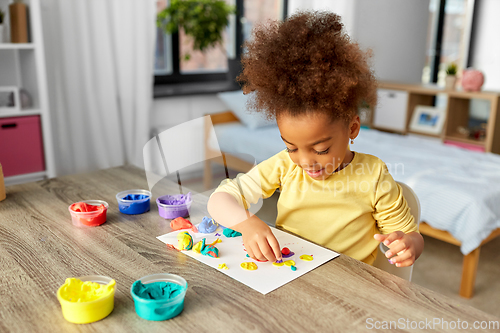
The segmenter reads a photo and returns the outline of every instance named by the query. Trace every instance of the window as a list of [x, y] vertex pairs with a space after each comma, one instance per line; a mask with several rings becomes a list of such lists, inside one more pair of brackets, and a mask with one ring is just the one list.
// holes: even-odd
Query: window
[[429, 6], [429, 24], [427, 42], [426, 64], [425, 65], [422, 78], [423, 83], [436, 83], [444, 85], [444, 79], [446, 75], [446, 68], [449, 63], [456, 63], [459, 69], [467, 68], [469, 61], [468, 57], [472, 30], [472, 21], [475, 4], [475, 0], [431, 0]]
[[[232, 61], [239, 63], [241, 52], [240, 48], [246, 38], [250, 36], [252, 27], [259, 21], [269, 19], [284, 19], [288, 0], [225, 0], [228, 4], [236, 6], [237, 14], [232, 17], [223, 37], [223, 46], [214, 48], [204, 53], [192, 50], [192, 41], [181, 32], [170, 35], [166, 35], [159, 27], [157, 33], [154, 75], [155, 73], [155, 86], [169, 85], [183, 83], [197, 83], [211, 81], [227, 82], [227, 88], [233, 80], [227, 75]], [[168, 0], [157, 0], [157, 12], [163, 10], [168, 4]], [[186, 53], [190, 54], [190, 60], [183, 59]], [[225, 87], [221, 90], [230, 90]]]

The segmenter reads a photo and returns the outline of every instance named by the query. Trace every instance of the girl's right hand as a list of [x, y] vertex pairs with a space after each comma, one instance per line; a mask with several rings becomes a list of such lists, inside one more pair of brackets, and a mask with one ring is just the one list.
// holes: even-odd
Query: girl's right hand
[[243, 241], [246, 250], [248, 254], [252, 259], [256, 259], [261, 261], [265, 261], [267, 260], [271, 262], [282, 259], [282, 256], [279, 244], [269, 226], [255, 215], [254, 215], [248, 219], [234, 226], [232, 229], [242, 233]]

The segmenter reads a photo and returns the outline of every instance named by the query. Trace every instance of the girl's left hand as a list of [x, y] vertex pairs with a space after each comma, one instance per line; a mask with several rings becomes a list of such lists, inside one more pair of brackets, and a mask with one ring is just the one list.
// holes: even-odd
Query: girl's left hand
[[401, 231], [396, 231], [389, 234], [375, 234], [374, 237], [377, 241], [382, 242], [390, 249], [385, 253], [386, 258], [390, 258], [390, 262], [398, 267], [405, 267], [413, 265], [416, 259], [416, 255], [415, 246], [411, 233], [407, 234]]

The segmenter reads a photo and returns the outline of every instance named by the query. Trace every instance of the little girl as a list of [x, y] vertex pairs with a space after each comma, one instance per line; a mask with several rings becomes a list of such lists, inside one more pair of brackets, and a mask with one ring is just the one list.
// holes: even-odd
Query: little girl
[[375, 259], [378, 245], [381, 241], [391, 249], [385, 255], [398, 267], [410, 266], [421, 254], [424, 242], [400, 188], [388, 172], [386, 165], [378, 157], [351, 151], [349, 146], [360, 132], [360, 119], [357, 113], [358, 106], [363, 100], [374, 106], [376, 102], [376, 81], [367, 63], [367, 55], [343, 32], [339, 15], [327, 12], [299, 12], [283, 22], [272, 22], [255, 30], [252, 41], [246, 43], [247, 52], [242, 59], [243, 71], [239, 78], [245, 93], [254, 92], [251, 108], [276, 119], [286, 149], [233, 180], [225, 180], [209, 198], [208, 210], [213, 218], [224, 225], [242, 233], [244, 245], [250, 257], [260, 260], [276, 261], [282, 258], [279, 244], [267, 224], [246, 210], [250, 203], [256, 203], [261, 197], [267, 198], [280, 188], [276, 227], [371, 265]]

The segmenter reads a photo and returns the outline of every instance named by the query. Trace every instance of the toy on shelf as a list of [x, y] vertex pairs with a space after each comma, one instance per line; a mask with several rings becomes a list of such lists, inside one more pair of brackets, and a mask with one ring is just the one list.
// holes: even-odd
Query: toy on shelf
[[478, 70], [472, 69], [467, 69], [463, 71], [462, 82], [462, 88], [466, 91], [475, 92], [480, 91], [482, 86], [484, 82], [484, 76], [482, 72]]

